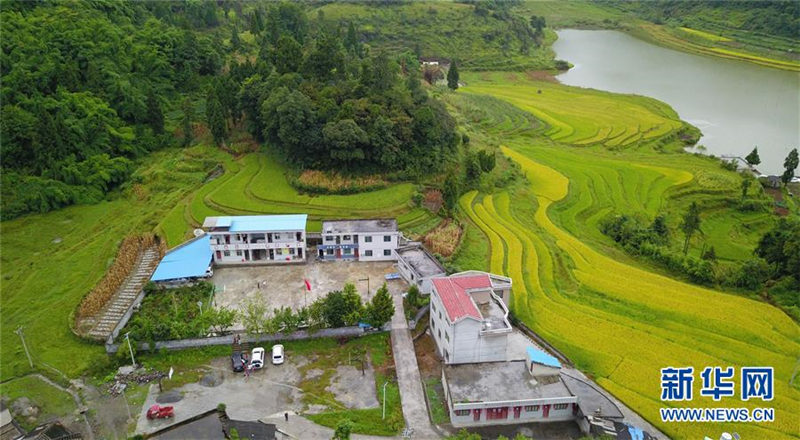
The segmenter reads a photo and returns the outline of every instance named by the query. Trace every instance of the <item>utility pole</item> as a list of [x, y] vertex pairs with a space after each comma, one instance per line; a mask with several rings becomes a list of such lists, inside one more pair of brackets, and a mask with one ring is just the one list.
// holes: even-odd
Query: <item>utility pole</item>
[[367, 283], [367, 299], [369, 299], [370, 291], [370, 286], [369, 282], [370, 282], [369, 276], [368, 276], [365, 278], [360, 279], [357, 281], [366, 281]]
[[20, 336], [27, 358], [29, 362], [30, 368], [33, 369], [33, 364], [31, 356], [30, 356], [28, 348], [25, 341], [23, 331], [23, 327], [21, 326], [14, 332]]
[[132, 350], [132, 346], [129, 337], [130, 332], [127, 332], [125, 335], [127, 342], [128, 342], [129, 350], [132, 362], [132, 366], [135, 368], [136, 367], [134, 355]]

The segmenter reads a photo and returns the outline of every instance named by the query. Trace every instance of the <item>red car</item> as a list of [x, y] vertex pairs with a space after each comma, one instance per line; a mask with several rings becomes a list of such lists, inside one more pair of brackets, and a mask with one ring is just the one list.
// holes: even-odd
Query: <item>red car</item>
[[153, 419], [169, 418], [174, 416], [174, 408], [171, 406], [162, 406], [155, 404], [150, 407], [147, 412], [147, 418], [152, 420]]

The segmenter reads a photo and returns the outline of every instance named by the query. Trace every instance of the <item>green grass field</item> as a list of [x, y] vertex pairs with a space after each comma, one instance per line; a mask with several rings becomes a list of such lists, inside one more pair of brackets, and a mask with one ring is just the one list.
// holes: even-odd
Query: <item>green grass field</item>
[[[659, 369], [668, 366], [694, 366], [697, 373], [707, 366], [772, 365], [776, 371], [775, 400], [769, 403], [777, 410], [774, 424], [735, 424], [729, 427], [747, 438], [796, 438], [796, 415], [800, 406], [800, 387], [789, 385], [800, 351], [800, 327], [780, 310], [765, 303], [688, 284], [632, 259], [600, 233], [596, 224], [607, 212], [633, 212], [651, 217], [660, 212], [666, 213], [673, 229], [689, 201], [700, 202], [709, 233], [705, 238], [730, 260], [747, 258], [758, 237], [773, 221], [768, 214], [742, 214], [713, 202], [738, 190], [738, 176], [719, 167], [713, 160], [681, 153], [660, 152], [656, 147], [672, 135], [668, 131], [647, 141], [637, 140], [620, 149], [601, 141], [591, 146], [577, 146], [574, 141], [582, 137], [558, 137], [558, 132], [590, 133], [589, 125], [604, 129], [600, 121], [611, 121], [610, 132], [635, 126], [633, 115], [643, 115], [649, 121], [670, 119], [670, 111], [661, 106], [652, 106], [646, 98], [605, 94], [553, 84], [542, 84], [504, 73], [467, 75], [467, 86], [457, 94], [469, 102], [475, 92], [487, 93], [534, 113], [547, 115], [559, 124], [557, 132], [550, 126], [518, 136], [513, 129], [496, 129], [487, 139], [500, 141], [502, 153], [519, 165], [528, 181], [495, 193], [468, 192], [460, 199], [460, 208], [469, 224], [483, 231], [485, 239], [464, 241], [455, 261], [507, 275], [515, 280], [512, 309], [515, 315], [546, 338], [615, 395], [674, 438], [702, 438], [706, 431], [701, 424], [661, 424], [657, 409], [667, 405], [660, 401]], [[486, 261], [465, 257], [486, 244], [491, 251]], [[573, 115], [566, 114], [578, 96], [584, 105]], [[706, 400], [701, 406], [724, 406], [732, 402]], [[760, 404], [736, 399], [734, 406], [756, 407]], [[675, 118], [665, 125], [677, 131], [681, 124]], [[482, 128], [500, 126], [491, 122], [475, 124]], [[456, 109], [470, 107], [451, 99]], [[595, 119], [590, 111], [608, 113]], [[615, 107], [600, 103], [619, 100]], [[543, 98], [547, 93], [566, 99]], [[507, 119], [497, 114], [492, 120]]]
[[[72, 314], [80, 300], [102, 277], [112, 261], [122, 238], [130, 233], [155, 231], [167, 239], [168, 246], [172, 247], [184, 241], [206, 216], [217, 215], [297, 213], [310, 213], [309, 230], [318, 232], [322, 218], [397, 217], [402, 230], [433, 228], [438, 218], [426, 210], [414, 207], [409, 199], [416, 188], [410, 183], [399, 183], [382, 190], [352, 195], [305, 196], [298, 193], [287, 183], [285, 168], [265, 153], [250, 153], [237, 159], [219, 150], [206, 147], [195, 147], [184, 150], [167, 150], [152, 155], [141, 166], [130, 185], [114, 200], [93, 205], [74, 206], [46, 214], [29, 216], [2, 223], [0, 246], [2, 253], [2, 345], [0, 349], [2, 381], [30, 371], [20, 341], [13, 332], [19, 325], [23, 327], [36, 364], [46, 363], [74, 378], [102, 359], [104, 352], [101, 346], [83, 341], [71, 332]], [[218, 165], [224, 171], [209, 181], [207, 176]]]

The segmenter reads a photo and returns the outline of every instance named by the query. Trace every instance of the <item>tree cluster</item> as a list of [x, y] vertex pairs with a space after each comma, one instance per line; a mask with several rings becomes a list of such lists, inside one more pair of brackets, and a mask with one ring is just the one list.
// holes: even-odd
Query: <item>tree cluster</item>
[[241, 306], [239, 314], [241, 321], [248, 333], [256, 334], [263, 333], [292, 332], [304, 327], [313, 329], [334, 328], [357, 325], [362, 322], [367, 323], [374, 327], [379, 328], [389, 321], [394, 313], [394, 304], [385, 283], [379, 288], [372, 299], [364, 304], [354, 285], [347, 283], [342, 290], [332, 291], [325, 296], [316, 300], [308, 306], [295, 311], [288, 307], [277, 308], [270, 312], [264, 302], [259, 299], [248, 301]]
[[0, 128], [2, 164], [2, 218], [6, 219], [30, 212], [43, 212], [70, 204], [97, 201], [129, 176], [134, 159], [166, 144], [169, 140], [164, 135], [164, 96], [192, 87], [198, 76], [215, 73], [221, 62], [212, 39], [160, 19], [158, 11], [171, 20], [185, 15], [168, 13], [170, 8], [216, 12], [216, 7], [209, 8], [205, 2], [170, 3], [94, 2], [76, 0], [67, 2], [3, 2], [0, 14], [4, 27], [0, 64], [2, 108]]
[[[796, 30], [800, 28], [800, 3], [788, 1], [762, 1], [732, 0], [728, 1], [700, 0], [689, 2], [678, 0], [655, 0], [644, 2], [625, 2], [613, 1], [609, 3], [629, 8], [644, 18], [657, 23], [682, 22], [688, 19], [698, 19], [712, 26], [718, 26], [722, 24], [717, 20], [724, 20], [723, 23], [738, 29], [795, 39], [798, 35]], [[733, 16], [737, 17], [735, 21], [728, 18]]]
[[[398, 57], [391, 57], [385, 53], [370, 54], [353, 24], [323, 24], [312, 29], [303, 10], [294, 3], [271, 4], [266, 10], [255, 9], [249, 21], [251, 33], [255, 34], [260, 48], [256, 62], [233, 63], [228, 74], [218, 78], [209, 94], [206, 112], [210, 130], [219, 144], [225, 141], [227, 127], [240, 115], [253, 136], [272, 145], [299, 167], [355, 173], [368, 171], [397, 172], [417, 175], [441, 169], [444, 159], [454, 151], [457, 144], [454, 121], [440, 102], [428, 96], [420, 86], [420, 67], [415, 56], [409, 53]], [[224, 96], [237, 98], [228, 103], [222, 102]]]

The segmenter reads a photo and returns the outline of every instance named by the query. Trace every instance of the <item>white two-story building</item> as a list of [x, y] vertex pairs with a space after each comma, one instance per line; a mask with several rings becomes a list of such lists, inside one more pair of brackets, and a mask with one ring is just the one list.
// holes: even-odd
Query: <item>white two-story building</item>
[[511, 279], [497, 275], [476, 271], [468, 271], [445, 277], [433, 278], [430, 302], [429, 325], [439, 354], [446, 364], [453, 364], [502, 361], [506, 360], [508, 335], [513, 331], [509, 321], [507, 303], [510, 298]]
[[203, 226], [210, 238], [210, 244], [214, 263], [218, 265], [286, 263], [302, 263], [306, 261], [306, 230], [307, 214], [292, 215], [229, 216], [217, 217], [206, 217]]
[[363, 220], [338, 220], [322, 221], [321, 244], [317, 246], [318, 257], [325, 260], [383, 261], [396, 259], [394, 251], [398, 248], [399, 234], [396, 219], [365, 219]]

